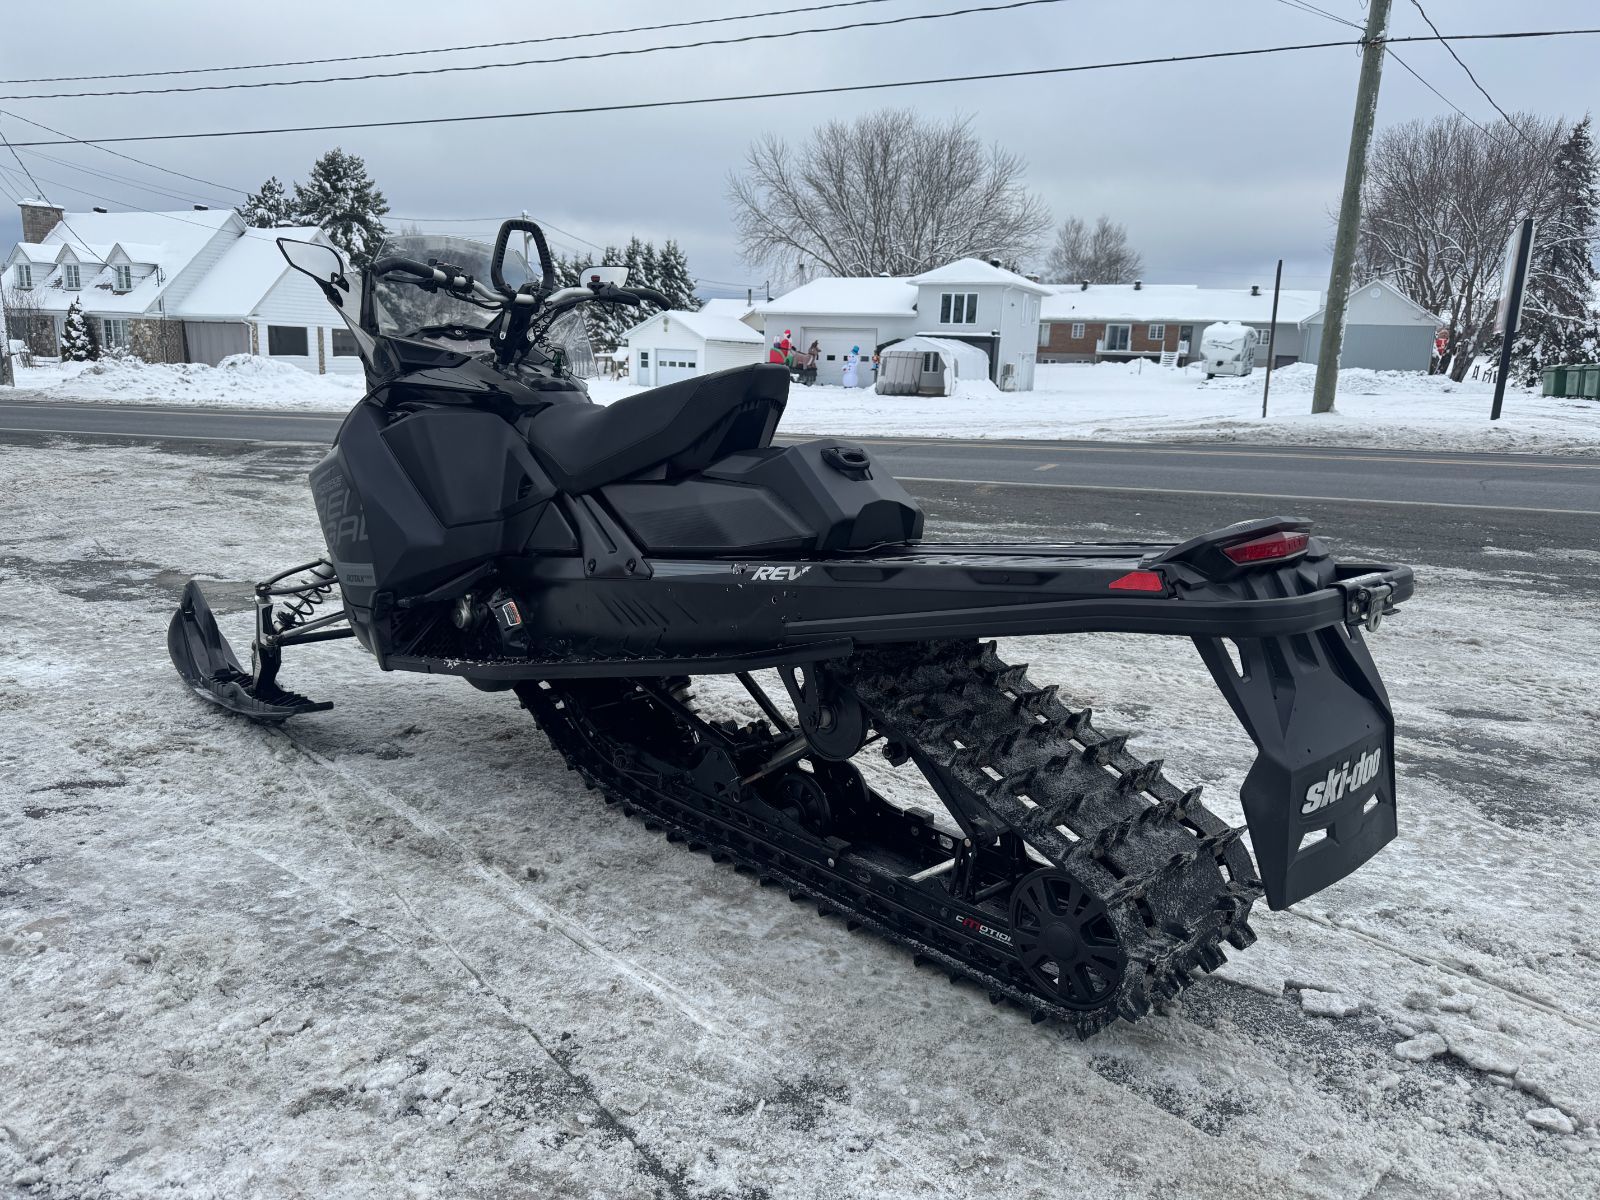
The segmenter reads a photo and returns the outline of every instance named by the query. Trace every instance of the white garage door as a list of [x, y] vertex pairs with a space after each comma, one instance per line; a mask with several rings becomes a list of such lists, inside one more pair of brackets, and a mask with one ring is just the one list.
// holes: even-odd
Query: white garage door
[[839, 385], [845, 358], [854, 346], [859, 346], [862, 361], [858, 369], [858, 382], [860, 386], [869, 386], [871, 382], [870, 361], [875, 349], [876, 330], [872, 328], [809, 328], [802, 331], [802, 349], [815, 339], [819, 344], [820, 360], [818, 366], [818, 383]]
[[697, 350], [683, 350], [661, 349], [656, 352], [656, 386], [664, 385], [693, 377], [699, 373]]

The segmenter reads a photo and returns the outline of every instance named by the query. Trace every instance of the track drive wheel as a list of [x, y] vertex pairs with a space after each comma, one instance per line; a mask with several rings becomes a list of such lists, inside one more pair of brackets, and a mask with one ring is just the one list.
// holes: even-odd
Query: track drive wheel
[[1010, 919], [1015, 952], [1033, 982], [1045, 996], [1064, 1007], [1085, 1011], [1103, 1008], [1117, 992], [1127, 966], [1127, 957], [1104, 903], [1068, 872], [1052, 868], [1035, 871], [1018, 882], [1010, 901]]

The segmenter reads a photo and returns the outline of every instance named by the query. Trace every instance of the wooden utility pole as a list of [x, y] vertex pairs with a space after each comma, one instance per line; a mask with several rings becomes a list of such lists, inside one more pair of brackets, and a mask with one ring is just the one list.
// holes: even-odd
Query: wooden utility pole
[[1359, 232], [1361, 191], [1366, 167], [1368, 147], [1373, 129], [1391, 5], [1391, 0], [1368, 0], [1369, 10], [1363, 41], [1363, 56], [1326, 301], [1313, 398], [1313, 413], [1330, 412], [1334, 406], [1339, 357], [1342, 348], [1345, 312]]
[[1275, 278], [1272, 309], [1269, 330], [1266, 371], [1263, 390], [1262, 415], [1263, 419], [1267, 417], [1271, 375], [1274, 364], [1276, 326], [1281, 288], [1283, 261], [1280, 257], [1277, 263]]

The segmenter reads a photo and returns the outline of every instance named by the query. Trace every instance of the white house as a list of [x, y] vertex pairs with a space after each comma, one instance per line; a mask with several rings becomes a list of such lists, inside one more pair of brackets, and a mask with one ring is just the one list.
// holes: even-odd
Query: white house
[[[1377, 280], [1351, 289], [1347, 300], [1344, 338], [1338, 364], [1343, 368], [1359, 367], [1381, 370], [1428, 371], [1441, 320], [1386, 282]], [[1311, 363], [1318, 362], [1325, 310], [1320, 307], [1299, 323], [1303, 345], [1302, 360]]]
[[[1039, 306], [1049, 289], [1001, 268], [972, 259], [963, 259], [914, 277], [818, 278], [758, 307], [768, 345], [786, 336], [801, 349], [819, 342], [818, 383], [840, 385], [844, 359], [855, 347], [864, 360], [886, 345], [920, 334], [965, 342], [985, 352], [993, 381], [1010, 390], [1031, 390], [1039, 325]], [[871, 371], [861, 371], [861, 386], [872, 386]]]
[[991, 263], [965, 258], [914, 277], [911, 281], [918, 289], [918, 312], [916, 333], [965, 342], [984, 351], [988, 357], [992, 381], [1008, 392], [1033, 390], [1042, 299], [1050, 294], [1046, 287]]
[[727, 311], [696, 311], [670, 310], [659, 313], [627, 331], [621, 340], [627, 344], [631, 382], [646, 386], [657, 386], [708, 373], [764, 361], [766, 357], [762, 334]]
[[310, 279], [290, 270], [275, 245], [278, 237], [327, 242], [318, 228], [251, 229], [231, 210], [196, 209], [170, 212], [66, 212], [41, 200], [22, 201], [23, 238], [5, 258], [3, 284], [11, 336], [28, 341], [35, 354], [57, 355], [65, 317], [74, 300], [79, 302], [104, 348], [126, 348], [149, 362], [215, 362], [232, 353], [258, 353], [316, 372], [361, 370], [344, 327]]

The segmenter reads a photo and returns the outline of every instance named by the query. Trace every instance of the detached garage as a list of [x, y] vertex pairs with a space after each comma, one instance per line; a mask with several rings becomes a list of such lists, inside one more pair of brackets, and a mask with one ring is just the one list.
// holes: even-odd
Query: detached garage
[[631, 382], [644, 386], [659, 386], [704, 374], [765, 361], [762, 334], [734, 317], [669, 309], [645, 321], [622, 336], [627, 348]]

